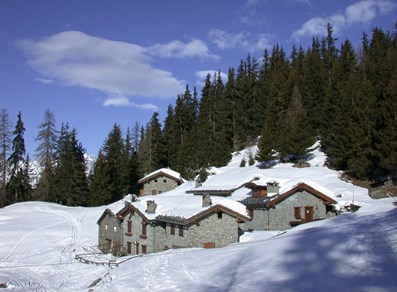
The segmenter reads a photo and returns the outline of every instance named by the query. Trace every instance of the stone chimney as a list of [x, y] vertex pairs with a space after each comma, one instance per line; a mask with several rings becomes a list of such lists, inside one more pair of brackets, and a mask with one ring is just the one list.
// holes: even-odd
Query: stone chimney
[[156, 210], [157, 206], [157, 205], [154, 200], [148, 200], [147, 202], [147, 206], [146, 213], [150, 214], [154, 214]]
[[275, 181], [271, 182], [268, 182], [267, 185], [267, 193], [274, 194], [278, 194], [279, 192], [279, 183]]
[[212, 205], [212, 203], [211, 196], [207, 194], [205, 195], [203, 195], [202, 200], [202, 207], [208, 207]]

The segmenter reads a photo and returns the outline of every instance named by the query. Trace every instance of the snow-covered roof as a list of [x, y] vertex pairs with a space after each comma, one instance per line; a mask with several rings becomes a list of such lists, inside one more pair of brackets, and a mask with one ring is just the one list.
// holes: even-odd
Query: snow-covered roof
[[280, 185], [279, 194], [283, 194], [289, 191], [298, 185], [302, 183], [303, 183], [322, 193], [327, 196], [331, 198], [335, 197], [334, 196], [334, 192], [315, 182], [311, 180], [305, 178], [302, 178], [298, 179], [293, 179], [287, 182], [282, 185]]
[[183, 180], [180, 173], [177, 172], [168, 168], [162, 168], [150, 173], [144, 177], [139, 180], [138, 183], [141, 183], [155, 177], [159, 175], [165, 175], [174, 179], [182, 182]]
[[[171, 191], [157, 195], [152, 195], [140, 197], [138, 201], [130, 203], [131, 205], [138, 209], [148, 220], [155, 220], [157, 216], [168, 216], [179, 217], [187, 219], [197, 215], [202, 212], [216, 205], [227, 208], [241, 216], [247, 217], [246, 206], [236, 201], [227, 198], [217, 197], [211, 197], [212, 205], [208, 207], [202, 207], [202, 196], [196, 196], [192, 194], [187, 194], [186, 191], [189, 186], [181, 186]], [[146, 213], [147, 205], [147, 201], [154, 201], [157, 205], [155, 213]]]

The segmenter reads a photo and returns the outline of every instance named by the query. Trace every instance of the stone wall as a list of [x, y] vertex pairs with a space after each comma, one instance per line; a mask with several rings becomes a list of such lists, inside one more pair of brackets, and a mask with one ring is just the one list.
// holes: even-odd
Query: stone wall
[[[160, 222], [146, 225], [146, 237], [142, 233], [142, 218], [136, 214], [127, 215], [123, 222], [124, 238], [124, 246], [127, 251], [129, 243], [131, 247], [131, 254], [136, 255], [138, 245], [138, 254], [143, 254], [142, 246], [146, 246], [146, 253], [152, 253], [172, 249], [186, 247], [204, 247], [204, 243], [213, 243], [215, 247], [222, 247], [232, 243], [238, 242], [238, 224], [234, 218], [224, 213], [220, 214], [216, 213], [209, 216], [204, 219], [197, 224], [192, 225], [188, 227], [175, 224], [174, 231], [174, 235], [171, 234], [171, 228], [172, 224], [168, 223]], [[131, 232], [128, 232], [128, 221], [131, 221]], [[183, 230], [183, 237], [179, 232], [181, 227]]]
[[144, 184], [143, 188], [143, 195], [149, 195], [158, 194], [169, 191], [173, 189], [178, 186], [178, 182], [168, 177], [164, 176], [160, 176], [156, 178], [149, 181]]
[[304, 190], [290, 196], [273, 207], [269, 209], [259, 209], [253, 210], [253, 217], [252, 221], [246, 222], [244, 224], [244, 230], [254, 229], [255, 230], [284, 230], [291, 229], [290, 222], [299, 220], [295, 218], [294, 209], [296, 207], [301, 207], [301, 216], [303, 220], [305, 217], [304, 211], [305, 207], [312, 206], [313, 208], [313, 220], [318, 220], [330, 217], [329, 213], [326, 213], [326, 207], [321, 200]]
[[106, 253], [111, 252], [116, 253], [121, 252], [120, 248], [122, 245], [122, 228], [118, 219], [114, 216], [109, 215], [111, 214], [107, 214], [100, 223], [98, 230], [99, 230], [98, 235], [98, 247], [102, 252]]
[[220, 213], [215, 213], [199, 222], [199, 224], [190, 226], [189, 231], [189, 235], [190, 241], [192, 246], [199, 247], [204, 247], [204, 243], [214, 243], [216, 247], [222, 247], [232, 243], [237, 243], [239, 240], [238, 228], [238, 224], [235, 218], [222, 212]]

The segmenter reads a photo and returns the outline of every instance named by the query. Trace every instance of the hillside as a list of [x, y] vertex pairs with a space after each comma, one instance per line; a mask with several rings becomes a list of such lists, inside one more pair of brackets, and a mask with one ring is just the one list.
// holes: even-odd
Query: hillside
[[345, 213], [334, 218], [302, 225], [284, 233], [272, 232], [256, 232], [243, 234], [240, 243], [223, 248], [209, 250], [199, 249], [179, 249], [130, 259], [115, 267], [88, 265], [74, 259], [75, 255], [94, 251], [97, 240], [97, 220], [105, 209], [119, 210], [124, 204], [122, 200], [107, 206], [92, 208], [77, 207], [73, 208], [45, 202], [28, 202], [15, 204], [0, 210], [0, 283], [7, 287], [6, 291], [87, 291], [90, 285], [101, 278], [92, 289], [96, 291], [306, 291], [320, 290], [325, 291], [395, 291], [397, 287], [395, 273], [397, 266], [397, 210], [393, 199], [371, 200], [366, 189], [354, 186], [350, 183], [339, 179], [339, 173], [322, 166], [326, 156], [314, 146], [309, 161], [311, 167], [298, 169], [289, 164], [278, 164], [267, 170], [258, 169], [255, 165], [242, 168], [239, 165], [242, 158], [249, 155], [250, 148], [235, 154], [228, 166], [214, 169], [205, 184], [216, 185], [233, 182], [254, 175], [280, 180], [285, 183], [299, 179], [310, 180], [333, 192], [334, 197], [341, 206], [353, 201], [362, 206], [357, 213]]

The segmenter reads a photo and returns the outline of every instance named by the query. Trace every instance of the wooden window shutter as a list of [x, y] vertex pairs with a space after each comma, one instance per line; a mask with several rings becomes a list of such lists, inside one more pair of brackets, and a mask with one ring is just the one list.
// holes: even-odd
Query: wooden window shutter
[[294, 207], [294, 215], [295, 219], [302, 219], [301, 214], [301, 207]]

